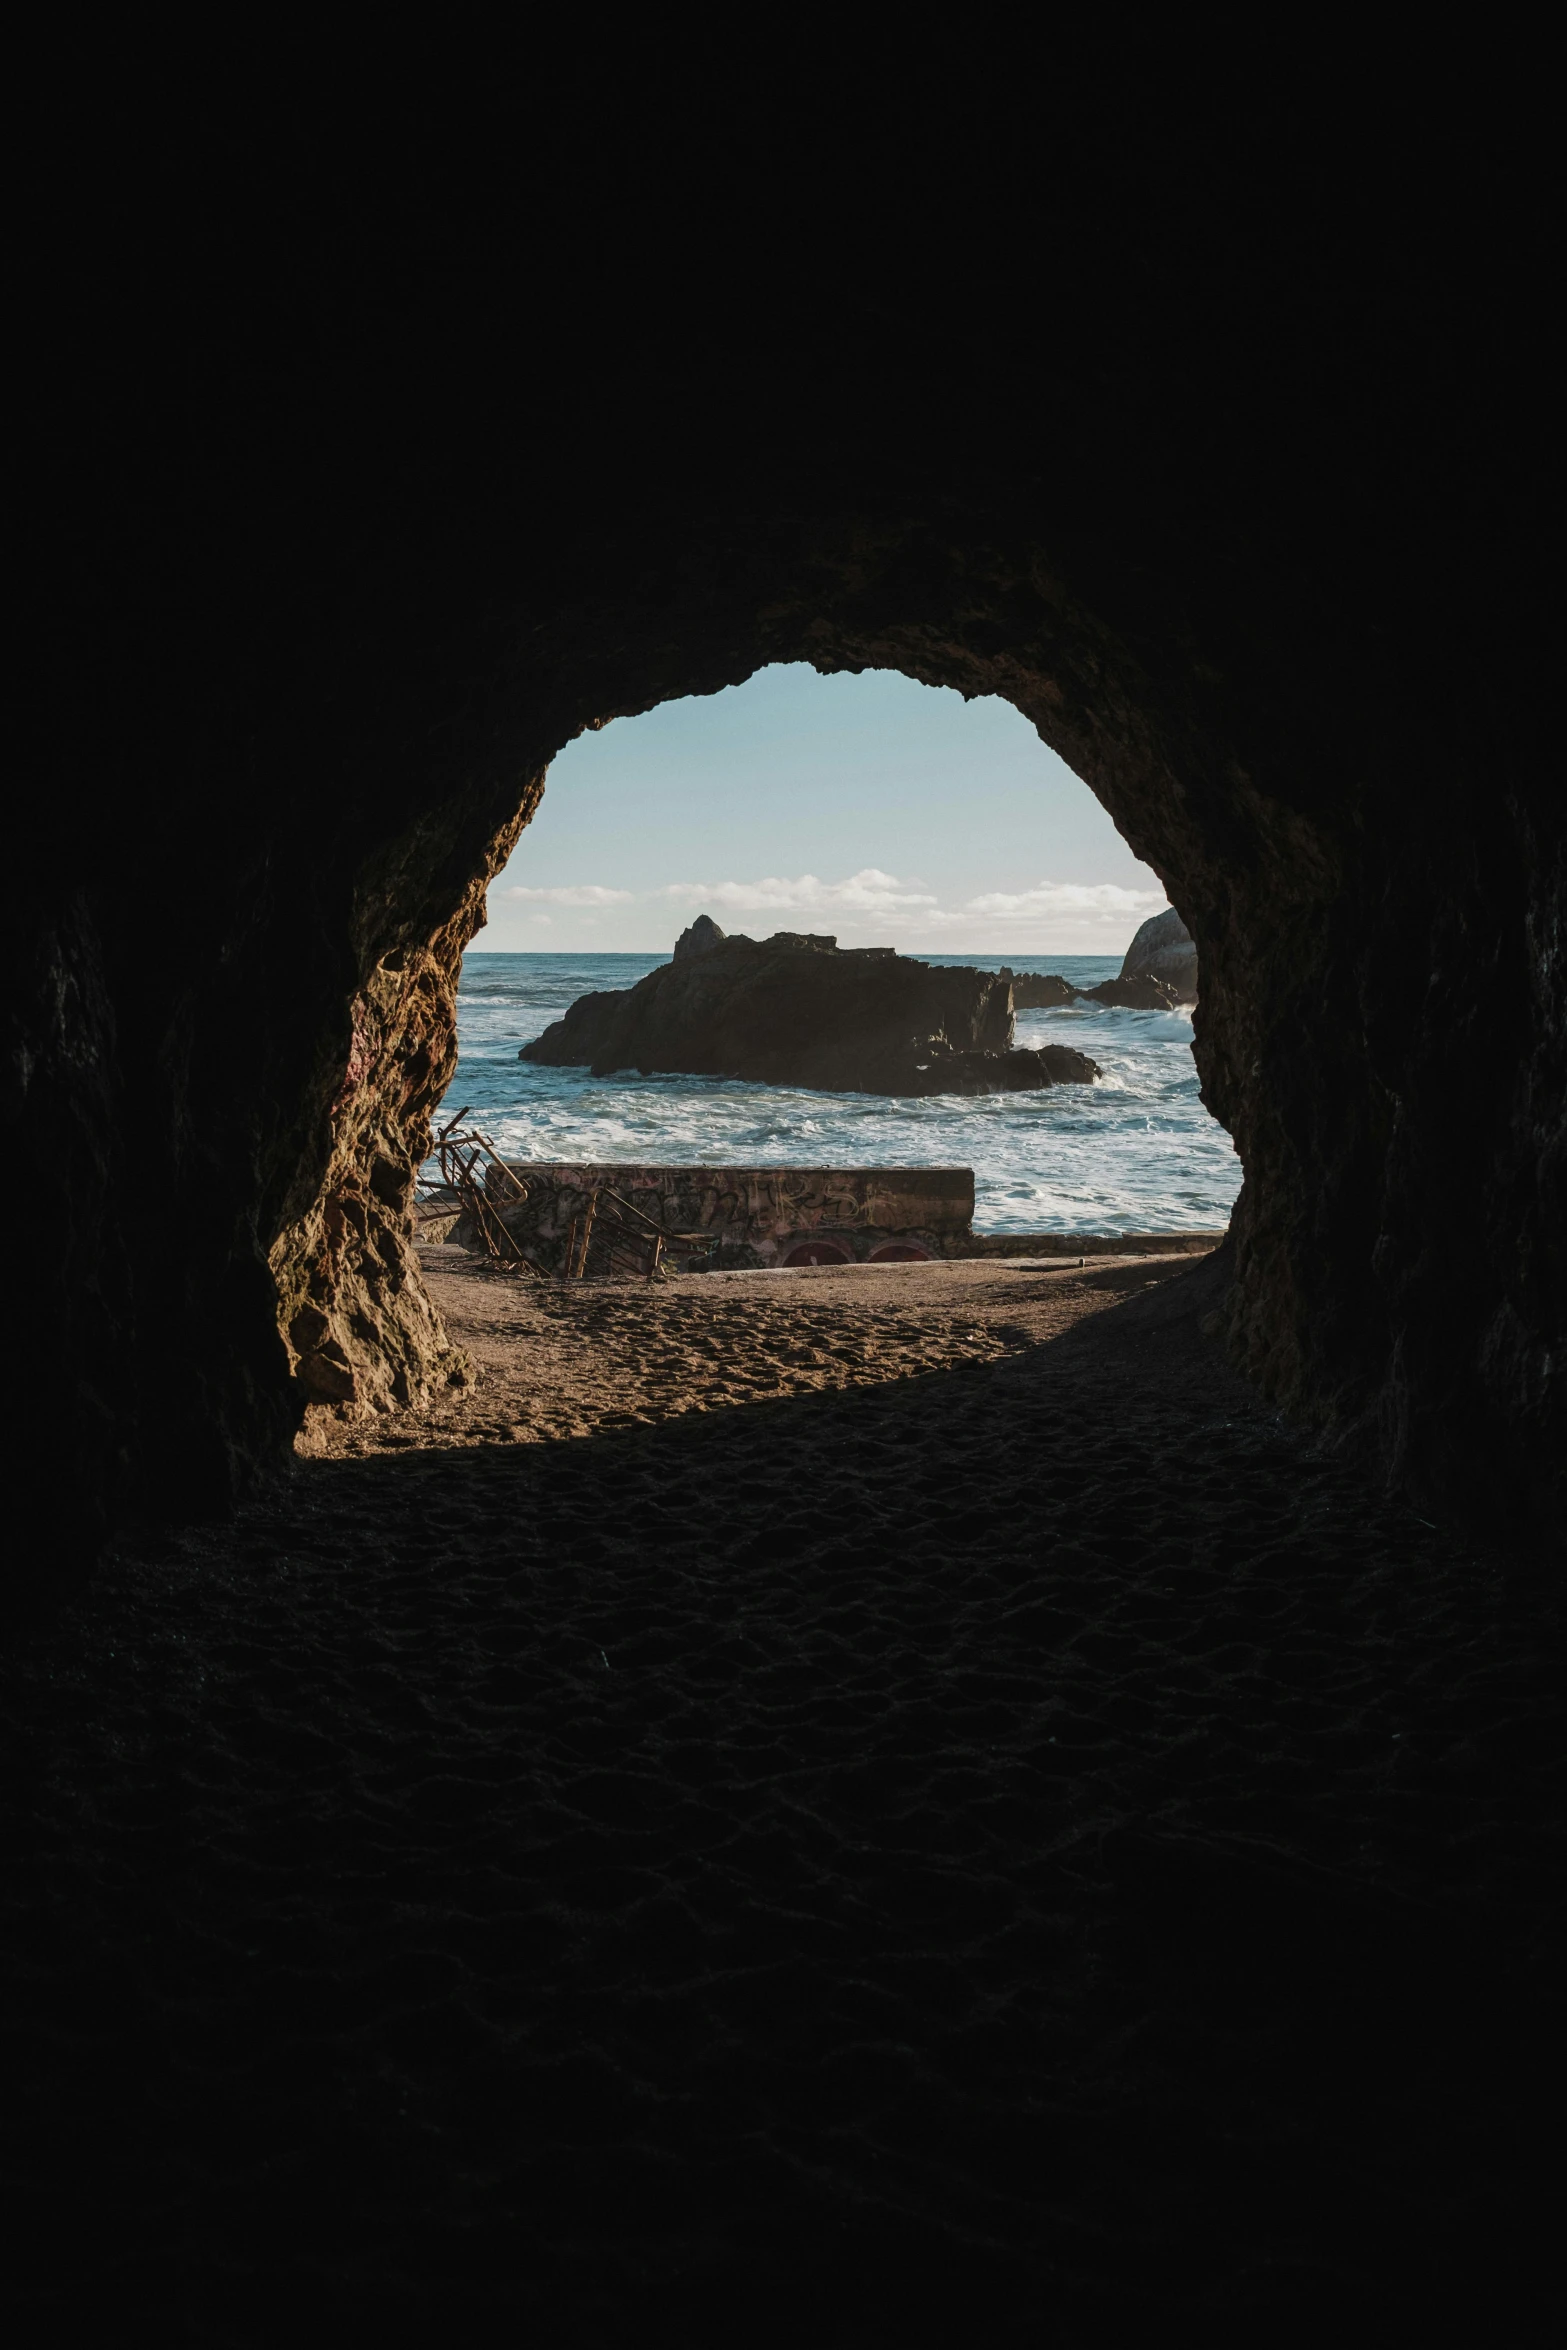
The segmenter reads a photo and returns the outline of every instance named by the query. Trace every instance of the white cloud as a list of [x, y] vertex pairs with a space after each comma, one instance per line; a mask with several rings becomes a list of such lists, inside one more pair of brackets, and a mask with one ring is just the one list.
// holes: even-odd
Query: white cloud
[[1119, 930], [1131, 917], [1139, 920], [1167, 903], [1163, 890], [1134, 889], [1115, 884], [1076, 884], [1042, 881], [1024, 892], [987, 892], [969, 899], [959, 909], [938, 911], [933, 920], [942, 924], [968, 923], [976, 919], [1009, 923], [1048, 920], [1096, 921]]
[[1022, 889], [992, 890], [947, 903], [919, 877], [902, 877], [868, 866], [841, 880], [825, 880], [812, 873], [750, 880], [680, 881], [642, 892], [593, 884], [505, 888], [491, 896], [495, 914], [508, 904], [533, 929], [550, 926], [550, 908], [571, 935], [615, 936], [617, 916], [636, 925], [636, 943], [644, 948], [676, 916], [706, 910], [732, 928], [751, 927], [759, 936], [774, 928], [820, 928], [871, 942], [948, 942], [949, 951], [985, 952], [1005, 946], [1016, 952], [1120, 952], [1140, 922], [1167, 902], [1158, 886], [1040, 880]]
[[1118, 934], [1166, 903], [1163, 891], [1112, 884], [1079, 884], [1042, 880], [1024, 891], [988, 891], [947, 908], [917, 879], [902, 880], [877, 868], [866, 868], [843, 881], [827, 882], [810, 873], [794, 879], [772, 877], [752, 882], [676, 883], [651, 894], [657, 897], [732, 914], [769, 913], [871, 919], [883, 930], [916, 930], [926, 933], [983, 925], [989, 931], [1046, 924]]
[[543, 902], [562, 906], [592, 907], [633, 903], [635, 893], [598, 885], [567, 885], [551, 887], [527, 887], [514, 885], [499, 893], [505, 898], [516, 901]]
[[938, 899], [915, 881], [903, 881], [876, 868], [866, 868], [843, 881], [825, 882], [810, 873], [794, 879], [771, 877], [753, 882], [675, 883], [653, 893], [666, 899], [721, 908], [736, 913], [772, 912], [906, 915], [906, 910], [935, 908]]

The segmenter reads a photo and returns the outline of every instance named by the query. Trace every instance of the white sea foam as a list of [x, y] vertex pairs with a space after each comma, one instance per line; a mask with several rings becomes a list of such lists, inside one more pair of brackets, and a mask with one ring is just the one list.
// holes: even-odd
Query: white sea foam
[[[976, 1178], [976, 1230], [1088, 1231], [1213, 1229], [1227, 1223], [1241, 1172], [1227, 1133], [1203, 1110], [1190, 1051], [1191, 1023], [1184, 1015], [1080, 1008], [1019, 1015], [1018, 1043], [1069, 1042], [1098, 1060], [1106, 1075], [1096, 1084], [992, 1096], [905, 1099], [823, 1093], [685, 1076], [592, 1078], [586, 1070], [542, 1068], [517, 1060], [518, 1049], [588, 990], [628, 987], [667, 958], [661, 956], [469, 953], [458, 997], [460, 1060], [448, 1107], [468, 1107], [507, 1154], [520, 1159], [722, 1164], [971, 1165]], [[1083, 986], [1115, 974], [1120, 958], [998, 956], [926, 957], [972, 967], [1059, 972]]]

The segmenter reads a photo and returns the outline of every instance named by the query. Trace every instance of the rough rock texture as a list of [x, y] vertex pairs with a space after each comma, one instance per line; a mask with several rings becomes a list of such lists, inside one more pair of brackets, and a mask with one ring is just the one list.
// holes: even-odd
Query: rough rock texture
[[[995, 123], [985, 97], [986, 156], [932, 178], [924, 133], [882, 173], [874, 219], [791, 171], [788, 221], [662, 203], [649, 171], [586, 270], [549, 261], [587, 227], [580, 173], [519, 178], [514, 128], [343, 179], [336, 144], [299, 128], [286, 171], [213, 143], [176, 215], [152, 214], [136, 159], [83, 241], [68, 323], [28, 342], [29, 365], [58, 365], [36, 462], [51, 520], [30, 600], [48, 624], [33, 777], [11, 821], [4, 925], [11, 1163], [48, 1136], [50, 1241], [15, 1268], [12, 1427], [52, 1540], [16, 1558], [25, 1590], [70, 1574], [120, 1509], [218, 1509], [286, 1457], [309, 1395], [278, 1329], [277, 1250], [299, 1359], [385, 1397], [443, 1375], [448, 1354], [388, 1231], [432, 1094], [454, 946], [560, 747], [589, 726], [738, 683], [768, 661], [882, 669], [1013, 704], [1091, 787], [1187, 921], [1203, 962], [1194, 1047], [1205, 1096], [1245, 1161], [1223, 1326], [1235, 1357], [1279, 1404], [1380, 1459], [1428, 1507], [1560, 1525], [1567, 1230], [1567, 848], [1539, 470], [1555, 447], [1540, 340], [1550, 318], [1538, 190], [1453, 169], [1440, 111], [1355, 126], [1324, 179], [1320, 120], [1300, 146], [1130, 93], [1119, 67], [1105, 103], [1068, 107], [1041, 176], [1035, 111]], [[399, 1066], [404, 1020], [431, 1073]], [[346, 1084], [381, 1098], [331, 1118]]]
[[[431, 937], [394, 944], [365, 971], [350, 1000], [347, 1064], [328, 1063], [337, 1081], [314, 1137], [325, 1158], [314, 1197], [302, 1215], [288, 1217], [267, 1254], [278, 1297], [278, 1323], [298, 1396], [306, 1406], [330, 1406], [338, 1415], [426, 1403], [441, 1386], [465, 1384], [472, 1372], [465, 1353], [451, 1344], [419, 1274], [413, 1206], [414, 1175], [431, 1148], [431, 1116], [455, 1073], [457, 1055], [455, 992], [463, 951], [483, 920], [485, 885], [539, 799], [536, 787], [499, 840], [485, 846], [483, 863]], [[403, 844], [397, 861], [418, 853]]]
[[350, 1060], [330, 1109], [330, 1154], [319, 1195], [304, 1216], [287, 1227], [272, 1247], [269, 1261], [278, 1286], [280, 1325], [299, 1387], [312, 1404], [379, 1409], [428, 1401], [435, 1385], [461, 1383], [469, 1374], [465, 1355], [451, 1347], [419, 1277], [411, 1213], [414, 1169], [429, 1149], [430, 1115], [452, 1077], [458, 1057], [453, 997], [459, 957], [472, 929], [472, 909], [467, 905], [430, 946], [382, 959], [353, 997]]
[[1063, 1046], [1032, 1050], [1012, 1047], [1012, 990], [1007, 980], [958, 966], [931, 966], [882, 949], [840, 950], [830, 936], [781, 932], [760, 944], [742, 936], [727, 938], [711, 923], [683, 934], [672, 959], [627, 990], [590, 992], [520, 1052], [519, 1058], [550, 1066], [588, 1065], [596, 1076], [627, 1068], [737, 1078], [778, 1085], [903, 1096], [1035, 1089], [1058, 1082], [1089, 1082], [1101, 1072], [1087, 1056]]
[[1120, 978], [1124, 981], [1150, 977], [1167, 982], [1180, 1002], [1195, 1003], [1198, 995], [1197, 947], [1177, 910], [1170, 908], [1148, 919], [1138, 929], [1124, 958]]

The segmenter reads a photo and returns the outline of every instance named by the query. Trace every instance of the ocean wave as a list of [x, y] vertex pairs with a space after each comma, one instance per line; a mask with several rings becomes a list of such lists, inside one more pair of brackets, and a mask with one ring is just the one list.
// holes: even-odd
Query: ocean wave
[[[540, 1161], [582, 1159], [704, 1164], [969, 1165], [975, 1170], [977, 1231], [1179, 1230], [1214, 1228], [1227, 1222], [1242, 1174], [1228, 1134], [1202, 1107], [1190, 1051], [1191, 1023], [1184, 1015], [1081, 1007], [1019, 1015], [1016, 1041], [1035, 1046], [1067, 1034], [1105, 1069], [1099, 1083], [1018, 1094], [899, 1098], [825, 1094], [724, 1079], [622, 1073], [596, 1080], [585, 1070], [542, 1068], [517, 1060], [518, 1049], [589, 989], [630, 986], [665, 957], [469, 954], [458, 995], [460, 1059], [449, 1103], [467, 1107], [508, 1157]], [[1014, 970], [1057, 970], [1085, 987], [1118, 970], [1114, 957], [1009, 958]], [[983, 969], [987, 957], [939, 957]]]

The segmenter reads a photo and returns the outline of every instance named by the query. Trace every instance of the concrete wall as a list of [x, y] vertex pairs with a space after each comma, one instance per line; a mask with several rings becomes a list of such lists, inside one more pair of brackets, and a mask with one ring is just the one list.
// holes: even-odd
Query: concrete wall
[[[871, 1169], [670, 1167], [599, 1163], [513, 1162], [507, 1166], [530, 1193], [525, 1207], [507, 1205], [508, 1184], [497, 1174], [488, 1186], [508, 1224], [540, 1262], [548, 1265], [594, 1191], [614, 1191], [670, 1233], [713, 1235], [720, 1244], [714, 1264], [785, 1264], [794, 1250], [813, 1241], [834, 1245], [852, 1262], [866, 1262], [891, 1243], [915, 1246], [933, 1259], [1089, 1256], [1124, 1253], [1203, 1253], [1224, 1238], [1222, 1232], [1071, 1235], [1056, 1233], [973, 1234], [973, 1170], [965, 1168], [893, 1168]], [[421, 1238], [468, 1240], [455, 1209], [430, 1208], [420, 1220]]]
[[969, 1237], [974, 1201], [973, 1170], [966, 1168], [669, 1167], [616, 1164], [508, 1162], [512, 1172], [531, 1192], [527, 1207], [511, 1210], [498, 1198], [508, 1187], [498, 1175], [489, 1186], [519, 1239], [541, 1243], [541, 1255], [560, 1242], [592, 1192], [607, 1187], [671, 1232], [712, 1234], [725, 1252], [746, 1250], [758, 1264], [781, 1263], [795, 1244], [817, 1237], [838, 1241], [855, 1260], [893, 1239], [916, 1239], [934, 1255], [949, 1253]]

